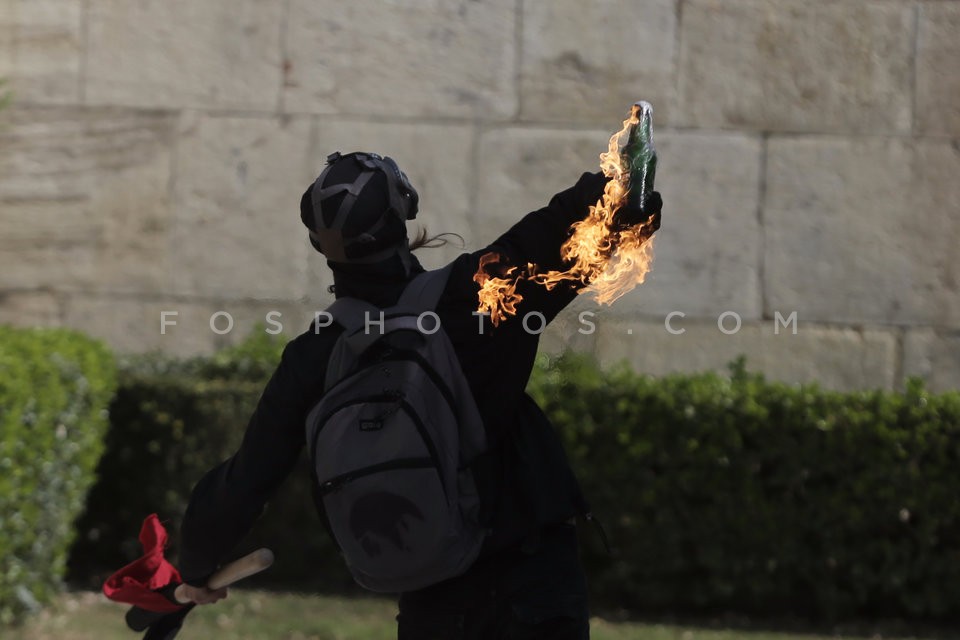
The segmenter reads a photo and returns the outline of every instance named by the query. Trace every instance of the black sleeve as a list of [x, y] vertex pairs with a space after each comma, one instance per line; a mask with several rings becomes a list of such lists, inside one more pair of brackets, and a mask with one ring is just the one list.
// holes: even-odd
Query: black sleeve
[[181, 528], [180, 570], [184, 582], [201, 586], [251, 528], [262, 512], [265, 505], [294, 467], [305, 441], [304, 428], [308, 393], [293, 363], [291, 343], [286, 346], [281, 362], [269, 381], [248, 424], [241, 446], [233, 456], [208, 472], [194, 488]]
[[[591, 205], [595, 205], [602, 195], [608, 179], [601, 172], [583, 174], [574, 186], [554, 195], [547, 206], [528, 214], [486, 248], [473, 254], [471, 262], [478, 265], [480, 257], [489, 252], [495, 252], [505, 256], [508, 265], [523, 267], [529, 263], [535, 264], [539, 272], [566, 269], [560, 254], [560, 248], [569, 237], [571, 224], [585, 218]], [[518, 292], [525, 298], [518, 309], [518, 314], [534, 311], [542, 312], [549, 321], [572, 300], [583, 285], [577, 281], [549, 290], [536, 284], [524, 283], [518, 286]]]
[[505, 254], [513, 264], [523, 264], [531, 262], [537, 265], [540, 271], [561, 269], [563, 265], [560, 255], [560, 247], [569, 236], [571, 224], [586, 217], [589, 207], [600, 199], [608, 179], [601, 172], [583, 174], [574, 186], [554, 195], [547, 206], [528, 214], [492, 243], [487, 250]]

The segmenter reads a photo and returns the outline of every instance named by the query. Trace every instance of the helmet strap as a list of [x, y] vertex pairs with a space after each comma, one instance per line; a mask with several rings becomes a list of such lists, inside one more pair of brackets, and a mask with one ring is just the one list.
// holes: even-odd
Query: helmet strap
[[[375, 263], [397, 254], [407, 275], [411, 273], [413, 260], [408, 241], [361, 258], [347, 257], [347, 248], [362, 241], [363, 234], [358, 238], [344, 239], [342, 230], [361, 192], [378, 170], [387, 177], [390, 203], [379, 221], [365, 233], [372, 235], [388, 223], [389, 216], [396, 216], [404, 223], [416, 216], [416, 193], [391, 159], [372, 154], [358, 153], [345, 156], [335, 153], [328, 157], [328, 164], [316, 181], [312, 192], [313, 226], [309, 234], [315, 246], [332, 262]], [[325, 188], [321, 187], [334, 163], [351, 155], [364, 169], [353, 183], [332, 185]], [[331, 225], [327, 226], [322, 219], [322, 200], [346, 192]], [[414, 195], [411, 204], [409, 191]], [[401, 187], [407, 195], [401, 195]]]

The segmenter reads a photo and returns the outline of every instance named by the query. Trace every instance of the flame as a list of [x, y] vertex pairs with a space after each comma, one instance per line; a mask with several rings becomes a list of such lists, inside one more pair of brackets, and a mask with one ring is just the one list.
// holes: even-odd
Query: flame
[[523, 298], [515, 291], [521, 274], [513, 275], [518, 271], [517, 267], [510, 267], [505, 270], [501, 269], [503, 277], [490, 276], [487, 272], [487, 266], [500, 264], [502, 257], [499, 253], [489, 252], [480, 257], [479, 268], [473, 279], [480, 287], [478, 295], [480, 303], [478, 308], [478, 312], [490, 315], [492, 324], [497, 327], [500, 322], [508, 317], [516, 314], [516, 306]]
[[629, 188], [629, 173], [622, 163], [621, 149], [632, 126], [639, 122], [639, 110], [634, 108], [621, 129], [609, 139], [607, 152], [600, 154], [600, 169], [609, 179], [602, 196], [595, 205], [590, 206], [586, 218], [571, 225], [571, 236], [561, 247], [561, 257], [569, 266], [566, 270], [537, 273], [535, 265], [528, 265], [526, 272], [519, 272], [518, 267], [501, 268], [503, 277], [492, 277], [486, 273], [487, 266], [500, 263], [502, 256], [490, 252], [482, 257], [474, 281], [481, 285], [479, 311], [490, 313], [494, 325], [515, 314], [517, 305], [523, 298], [515, 292], [519, 279], [526, 278], [551, 290], [564, 281], [577, 281], [587, 286], [579, 292], [591, 292], [599, 304], [611, 304], [644, 281], [652, 263], [652, 231], [646, 223], [628, 227], [616, 224], [614, 216], [626, 199]]

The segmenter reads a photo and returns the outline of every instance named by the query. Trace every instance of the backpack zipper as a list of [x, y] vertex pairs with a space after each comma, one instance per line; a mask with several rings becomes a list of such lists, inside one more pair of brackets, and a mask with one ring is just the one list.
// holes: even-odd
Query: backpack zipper
[[452, 415], [458, 419], [459, 415], [451, 390], [438, 373], [428, 361], [415, 350], [397, 350], [383, 361], [411, 361], [419, 365], [444, 398]]
[[369, 475], [389, 470], [403, 469], [434, 468], [433, 459], [426, 457], [415, 457], [411, 458], [404, 458], [365, 467], [341, 474], [319, 484], [319, 492], [322, 497], [341, 488], [344, 484]]
[[[405, 412], [414, 424], [426, 447], [433, 464], [439, 472], [440, 468], [440, 463], [439, 456], [434, 443], [430, 437], [423, 423], [415, 412], [410, 404], [401, 399], [400, 404], [401, 409]], [[444, 479], [440, 477], [441, 483], [445, 497], [447, 497], [447, 488], [444, 483]]]
[[[432, 464], [439, 472], [440, 468], [439, 456], [435, 444], [429, 435], [424, 424], [416, 414], [412, 406], [403, 399], [402, 393], [394, 393], [390, 394], [382, 394], [353, 399], [338, 406], [324, 415], [323, 419], [317, 421], [322, 424], [315, 432], [311, 449], [313, 454], [310, 460], [315, 461], [317, 457], [317, 450], [319, 438], [324, 426], [334, 414], [348, 407], [369, 402], [385, 402], [390, 401], [397, 402], [399, 409], [403, 410], [413, 423], [427, 450]], [[449, 499], [446, 486], [441, 476], [441, 484], [445, 497]]]

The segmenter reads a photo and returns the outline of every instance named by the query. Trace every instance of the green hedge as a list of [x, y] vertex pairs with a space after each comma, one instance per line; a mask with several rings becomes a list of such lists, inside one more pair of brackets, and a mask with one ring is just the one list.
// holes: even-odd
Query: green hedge
[[93, 471], [103, 449], [103, 437], [107, 423], [106, 408], [116, 386], [115, 364], [109, 351], [101, 344], [71, 331], [46, 329], [16, 329], [0, 325], [0, 624], [14, 622], [25, 612], [45, 604], [59, 590], [68, 551], [74, 535], [73, 523], [84, 505], [85, 496], [94, 479]]
[[708, 374], [653, 379], [622, 368], [602, 376], [583, 359], [563, 358], [540, 372], [531, 389], [558, 425], [596, 511], [602, 515], [617, 552], [612, 558], [600, 552], [596, 539], [586, 540], [592, 593], [599, 603], [634, 610], [716, 611], [725, 609], [751, 613], [793, 613], [821, 618], [884, 614], [936, 618], [956, 615], [960, 591], [960, 393], [930, 395], [914, 380], [905, 394], [884, 392], [840, 393], [768, 382], [744, 371], [742, 361], [731, 367], [731, 377]]
[[[645, 612], [733, 610], [750, 613], [794, 613], [824, 618], [879, 614], [937, 618], [951, 615], [960, 599], [960, 427], [960, 393], [931, 395], [914, 382], [905, 394], [885, 392], [840, 393], [768, 382], [736, 365], [729, 376], [707, 374], [653, 379], [622, 368], [603, 373], [583, 358], [569, 357], [539, 363], [529, 389], [556, 423], [587, 494], [612, 539], [616, 555], [606, 556], [591, 529], [584, 528], [584, 551], [595, 607]], [[261, 335], [251, 343], [206, 361], [137, 363], [119, 391], [112, 412], [113, 425], [101, 468], [102, 482], [92, 493], [71, 563], [76, 578], [97, 579], [137, 554], [136, 535], [141, 517], [157, 510], [176, 528], [191, 484], [236, 447], [262, 386], [277, 361], [281, 345]], [[335, 591], [351, 585], [310, 504], [306, 467], [301, 465], [245, 546], [263, 543], [278, 549], [278, 565], [264, 578], [276, 585]]]
[[[283, 343], [260, 330], [243, 344], [222, 351], [209, 358], [198, 358], [182, 361], [155, 355], [122, 361], [122, 382], [111, 408], [111, 428], [106, 438], [107, 450], [98, 467], [99, 482], [90, 492], [86, 510], [78, 522], [79, 535], [70, 556], [69, 575], [72, 583], [96, 589], [110, 572], [141, 555], [137, 536], [143, 517], [157, 511], [172, 537], [168, 557], [177, 558], [177, 532], [193, 486], [208, 469], [231, 455], [239, 445], [249, 418], [265, 384], [279, 360]], [[237, 553], [264, 545], [278, 550], [276, 564], [267, 572], [244, 583], [259, 586], [295, 586], [320, 591], [344, 592], [353, 589], [351, 580], [315, 512], [310, 497], [309, 470], [304, 456]], [[283, 552], [294, 547], [297, 553]]]

